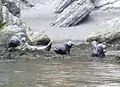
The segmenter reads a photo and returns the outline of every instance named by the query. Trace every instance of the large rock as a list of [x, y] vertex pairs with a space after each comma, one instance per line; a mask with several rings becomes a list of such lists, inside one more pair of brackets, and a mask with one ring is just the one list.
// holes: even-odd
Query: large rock
[[25, 26], [21, 27], [23, 26], [14, 25], [11, 25], [7, 26], [3, 29], [0, 31], [0, 45], [4, 45], [7, 44], [9, 39], [14, 35], [19, 32], [23, 32], [27, 34], [27, 40], [28, 44], [35, 45], [44, 45], [44, 46], [48, 45], [48, 44], [51, 40], [44, 32], [36, 33], [32, 32], [32, 30], [30, 30], [30, 28], [26, 26], [25, 28]]
[[14, 24], [15, 25], [21, 25], [21, 23], [22, 23], [20, 19], [15, 16], [11, 13], [9, 11], [7, 7], [6, 6], [2, 6], [2, 11], [3, 19], [3, 23], [6, 23], [8, 25]]
[[[15, 0], [2, 0], [2, 4], [0, 4], [0, 14], [1, 12], [0, 17], [0, 45], [4, 45], [8, 43], [8, 41], [11, 37], [12, 36], [19, 32], [23, 32], [27, 34], [28, 38], [27, 36], [27, 40], [28, 44], [32, 42], [33, 43], [35, 44], [33, 45], [49, 45], [47, 44], [51, 41], [49, 37], [43, 33], [40, 33], [36, 34], [30, 30], [30, 27], [23, 23], [20, 18], [16, 17], [18, 13], [19, 15], [20, 11], [20, 10], [16, 5], [17, 2], [13, 3], [15, 2], [11, 2]], [[21, 0], [17, 0], [19, 1]]]
[[6, 5], [5, 6], [8, 8], [9, 12], [13, 14], [14, 16], [19, 17], [20, 17], [20, 8], [16, 6], [17, 5], [13, 2], [8, 2], [4, 4]]
[[58, 15], [58, 17], [55, 22], [52, 23], [53, 26], [62, 27], [66, 27], [73, 26], [77, 25], [80, 21], [88, 15], [89, 15], [89, 14], [94, 8], [94, 7], [93, 3], [89, 0], [76, 0], [70, 4], [65, 10], [64, 8], [64, 11]]
[[28, 1], [30, 0], [20, 0], [28, 7], [34, 7], [34, 5], [33, 4]]
[[0, 45], [6, 45], [4, 44], [8, 43], [8, 41], [11, 37], [12, 36], [17, 33], [20, 32], [25, 32], [25, 29], [22, 28], [16, 25], [11, 25], [6, 27], [1, 31], [0, 32]]
[[30, 40], [32, 45], [44, 45], [44, 46], [48, 44], [51, 40], [45, 33], [44, 31], [42, 32], [32, 32], [32, 30], [30, 28], [26, 30], [27, 35]]
[[120, 29], [106, 29], [105, 31], [97, 32], [93, 32], [88, 36], [87, 41], [91, 41], [96, 40], [100, 42], [106, 41], [105, 42], [111, 43], [115, 41], [119, 41], [120, 39]]

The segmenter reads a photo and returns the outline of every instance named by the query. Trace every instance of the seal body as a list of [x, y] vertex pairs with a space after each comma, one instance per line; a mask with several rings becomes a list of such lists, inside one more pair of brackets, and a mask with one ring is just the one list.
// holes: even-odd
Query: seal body
[[55, 50], [54, 48], [55, 53], [63, 55], [68, 54], [70, 54], [70, 50], [73, 45], [73, 43], [71, 42], [67, 42], [67, 43], [55, 48]]
[[11, 48], [15, 50], [16, 47], [22, 45], [26, 42], [26, 34], [22, 32], [20, 32], [14, 35], [9, 39], [8, 44], [7, 51], [9, 47], [10, 48]]
[[8, 47], [15, 47], [20, 46], [21, 42], [18, 37], [14, 36], [13, 35], [9, 41]]
[[99, 57], [105, 57], [105, 54], [106, 50], [105, 52], [106, 45], [105, 45], [101, 43], [97, 45], [97, 49], [99, 54]]

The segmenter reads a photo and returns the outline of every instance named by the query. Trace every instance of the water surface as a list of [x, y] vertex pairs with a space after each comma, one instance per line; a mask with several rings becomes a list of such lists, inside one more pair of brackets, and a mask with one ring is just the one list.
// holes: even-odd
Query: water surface
[[120, 66], [116, 65], [103, 63], [91, 61], [92, 62], [85, 61], [84, 59], [78, 58], [74, 58], [70, 59], [65, 59], [45, 60], [26, 60], [22, 61], [4, 60], [5, 61], [1, 60], [0, 63], [0, 87], [119, 87], [120, 85]]

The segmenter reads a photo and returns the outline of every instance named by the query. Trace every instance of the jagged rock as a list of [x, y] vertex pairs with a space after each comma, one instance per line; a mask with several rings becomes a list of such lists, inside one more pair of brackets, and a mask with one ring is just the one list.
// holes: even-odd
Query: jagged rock
[[94, 32], [89, 35], [87, 39], [87, 41], [91, 41], [96, 40], [102, 42], [104, 41], [110, 43], [117, 41], [119, 41], [120, 39], [120, 29], [107, 29], [104, 31], [98, 32]]
[[6, 23], [8, 25], [14, 24], [17, 25], [21, 25], [21, 23], [22, 23], [20, 19], [10, 13], [6, 6], [2, 6], [2, 10], [3, 18], [3, 23]]
[[20, 17], [20, 8], [16, 6], [17, 5], [13, 2], [7, 2], [5, 5], [8, 9], [10, 13], [12, 13], [14, 16], [19, 17]]
[[88, 15], [89, 15], [89, 14], [94, 8], [94, 7], [93, 3], [89, 0], [75, 0], [74, 2], [69, 5], [65, 10], [64, 8], [64, 11], [57, 16], [59, 17], [55, 20], [56, 21], [52, 23], [53, 26], [64, 27], [75, 26], [76, 25], [84, 18]]

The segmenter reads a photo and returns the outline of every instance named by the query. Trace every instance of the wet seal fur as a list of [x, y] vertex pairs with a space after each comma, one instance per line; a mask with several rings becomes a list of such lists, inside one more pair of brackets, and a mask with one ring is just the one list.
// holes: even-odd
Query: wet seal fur
[[57, 47], [54, 49], [55, 53], [63, 55], [68, 54], [70, 54], [70, 51], [71, 47], [75, 44], [73, 42], [69, 41], [68, 42], [58, 47]]

